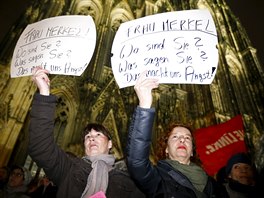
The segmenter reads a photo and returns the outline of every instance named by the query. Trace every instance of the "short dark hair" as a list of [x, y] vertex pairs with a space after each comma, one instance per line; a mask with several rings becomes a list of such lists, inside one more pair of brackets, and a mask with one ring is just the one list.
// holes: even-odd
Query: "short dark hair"
[[85, 138], [85, 136], [90, 133], [92, 129], [93, 129], [98, 132], [101, 132], [103, 134], [110, 140], [112, 139], [111, 136], [110, 131], [105, 127], [101, 124], [95, 123], [89, 123], [84, 129], [82, 135], [82, 141], [84, 144]]
[[23, 175], [24, 174], [24, 170], [22, 166], [17, 165], [13, 165], [11, 168], [11, 172], [18, 169], [22, 171]]

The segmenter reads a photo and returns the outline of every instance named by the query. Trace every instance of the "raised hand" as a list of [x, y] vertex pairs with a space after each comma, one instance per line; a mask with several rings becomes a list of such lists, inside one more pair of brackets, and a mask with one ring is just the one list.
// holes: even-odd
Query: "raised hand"
[[150, 108], [153, 100], [152, 93], [152, 89], [156, 88], [159, 86], [158, 79], [151, 78], [147, 78], [146, 75], [147, 71], [143, 71], [145, 72], [141, 73], [134, 87], [134, 89], [138, 97], [139, 101], [139, 106], [143, 108]]
[[50, 93], [50, 81], [48, 77], [49, 71], [39, 66], [33, 69], [32, 80], [37, 86], [41, 95], [49, 95]]

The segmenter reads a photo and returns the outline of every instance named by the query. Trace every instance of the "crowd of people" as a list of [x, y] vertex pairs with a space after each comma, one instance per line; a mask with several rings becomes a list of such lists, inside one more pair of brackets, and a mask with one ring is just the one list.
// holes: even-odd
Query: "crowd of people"
[[140, 75], [134, 87], [139, 103], [134, 112], [129, 128], [127, 140], [125, 168], [121, 168], [111, 151], [113, 144], [111, 134], [106, 127], [98, 123], [88, 123], [82, 134], [82, 139], [85, 155], [81, 158], [71, 155], [63, 150], [55, 143], [53, 134], [54, 130], [54, 120], [57, 98], [50, 93], [50, 80], [48, 76], [49, 71], [37, 66], [33, 73], [32, 79], [38, 89], [33, 98], [32, 106], [30, 114], [29, 144], [28, 149], [29, 154], [39, 167], [43, 169], [46, 175], [40, 178], [32, 178], [31, 172], [22, 166], [2, 167], [0, 171], [0, 198], [68, 198], [124, 198], [142, 198], [146, 197], [157, 198], [183, 197], [196, 198], [238, 198], [261, 197], [258, 184], [257, 173], [250, 156], [245, 153], [239, 153], [231, 157], [225, 166], [218, 173], [216, 178], [209, 176], [201, 166], [195, 148], [195, 140], [193, 136], [191, 126], [181, 123], [173, 123], [167, 127], [167, 131], [161, 139], [157, 153], [157, 163], [150, 160], [150, 153], [155, 113], [155, 108], [152, 104], [153, 100], [152, 91], [160, 86], [157, 79], [147, 78], [144, 72]]
[[57, 188], [47, 177], [39, 177], [33, 178], [31, 172], [26, 168], [22, 166], [16, 165], [14, 165], [9, 168], [8, 166], [4, 166], [0, 168], [0, 198], [56, 198]]

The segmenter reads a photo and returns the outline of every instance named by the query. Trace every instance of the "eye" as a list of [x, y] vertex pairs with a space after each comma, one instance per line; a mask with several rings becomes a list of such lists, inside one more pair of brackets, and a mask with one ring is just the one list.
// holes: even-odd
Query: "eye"
[[92, 135], [88, 134], [85, 136], [85, 139], [89, 139], [91, 136]]
[[179, 138], [178, 135], [173, 135], [172, 138], [174, 139], [178, 139]]
[[191, 137], [190, 136], [186, 136], [185, 139], [186, 140], [190, 141], [191, 139]]

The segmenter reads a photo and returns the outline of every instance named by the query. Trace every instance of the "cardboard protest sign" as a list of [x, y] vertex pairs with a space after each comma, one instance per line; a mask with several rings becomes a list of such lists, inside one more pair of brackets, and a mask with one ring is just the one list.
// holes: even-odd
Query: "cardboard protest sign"
[[52, 74], [75, 75], [79, 77], [87, 67], [91, 59], [94, 52], [96, 41], [96, 30], [94, 22], [91, 16], [68, 15], [66, 16], [61, 16], [45, 19], [27, 26], [19, 38], [14, 51], [11, 64], [11, 78], [27, 76], [32, 74], [32, 69], [37, 66], [41, 66], [46, 69]]
[[196, 10], [188, 10], [172, 12], [157, 14], [122, 23], [119, 28], [115, 36], [112, 47], [112, 55], [111, 60], [112, 68], [116, 81], [120, 88], [126, 87], [134, 85], [139, 75], [142, 71], [148, 70], [147, 76], [158, 78], [160, 83], [205, 84], [211, 84], [216, 73], [218, 63], [217, 34], [214, 22], [209, 11], [205, 9], [198, 9]]

